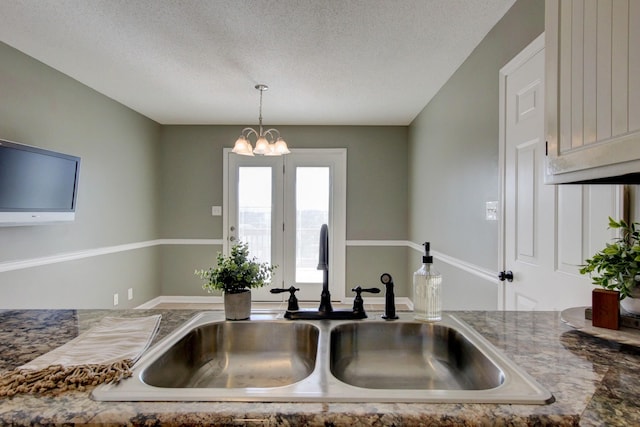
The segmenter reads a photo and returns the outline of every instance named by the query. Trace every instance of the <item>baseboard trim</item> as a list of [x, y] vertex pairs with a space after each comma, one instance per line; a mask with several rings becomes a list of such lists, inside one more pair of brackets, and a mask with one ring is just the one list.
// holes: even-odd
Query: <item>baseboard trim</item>
[[[385, 297], [366, 297], [362, 297], [364, 298], [365, 307], [368, 304], [374, 304], [381, 305], [385, 304]], [[395, 305], [402, 304], [407, 305], [410, 310], [413, 310], [414, 307], [411, 299], [407, 297], [395, 297]], [[353, 298], [347, 297], [341, 302], [345, 304], [349, 304], [353, 302]]]
[[223, 296], [158, 296], [134, 308], [137, 309], [149, 309], [163, 303], [181, 303], [202, 304], [206, 304], [223, 303]]
[[361, 247], [407, 247], [411, 242], [404, 240], [346, 240], [346, 246]]

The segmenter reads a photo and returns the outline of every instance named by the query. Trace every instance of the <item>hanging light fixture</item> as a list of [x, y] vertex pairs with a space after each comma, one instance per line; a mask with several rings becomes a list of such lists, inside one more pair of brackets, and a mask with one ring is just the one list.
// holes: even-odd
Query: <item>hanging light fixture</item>
[[[260, 91], [259, 118], [259, 132], [250, 127], [243, 129], [240, 136], [236, 141], [232, 152], [242, 155], [253, 156], [256, 154], [270, 156], [277, 156], [290, 153], [286, 143], [278, 130], [274, 128], [263, 130], [262, 121], [262, 100], [263, 92], [268, 90], [268, 86], [263, 84], [259, 84], [254, 87]], [[255, 135], [257, 139], [255, 143], [255, 148], [253, 148], [249, 139], [249, 135]]]

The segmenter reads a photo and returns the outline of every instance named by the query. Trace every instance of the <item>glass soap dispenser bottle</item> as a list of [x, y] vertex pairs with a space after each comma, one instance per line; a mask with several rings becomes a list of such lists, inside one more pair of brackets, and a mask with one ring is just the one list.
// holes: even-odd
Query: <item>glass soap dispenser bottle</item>
[[416, 320], [437, 321], [441, 320], [442, 302], [441, 293], [442, 295], [442, 275], [432, 266], [433, 258], [430, 254], [430, 243], [426, 241], [423, 245], [425, 248], [425, 253], [422, 259], [422, 266], [414, 273], [413, 278], [414, 312], [414, 316]]

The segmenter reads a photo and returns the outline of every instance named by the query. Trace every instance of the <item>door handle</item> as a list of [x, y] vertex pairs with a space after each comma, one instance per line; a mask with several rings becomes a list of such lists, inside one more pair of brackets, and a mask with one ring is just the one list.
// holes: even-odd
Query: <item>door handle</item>
[[499, 272], [498, 277], [500, 281], [504, 282], [505, 280], [509, 282], [512, 282], [514, 277], [513, 272], [509, 270], [510, 271], [503, 271]]

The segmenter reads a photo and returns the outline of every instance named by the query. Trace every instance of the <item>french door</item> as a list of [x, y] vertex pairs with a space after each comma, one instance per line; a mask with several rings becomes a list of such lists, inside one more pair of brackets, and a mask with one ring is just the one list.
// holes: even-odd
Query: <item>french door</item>
[[296, 294], [301, 301], [307, 300], [314, 301], [319, 300], [322, 284], [322, 272], [317, 269], [319, 250], [319, 236], [321, 224], [329, 225], [329, 285], [333, 300], [343, 300], [345, 292], [346, 185], [346, 149], [298, 149], [285, 156], [274, 157], [270, 156], [250, 157], [237, 155], [225, 148], [224, 157], [225, 194], [223, 220], [225, 232], [225, 254], [238, 242], [247, 242], [251, 255], [263, 262], [268, 262], [278, 266], [273, 275], [271, 285], [252, 291], [253, 301], [272, 301], [285, 299], [289, 294], [270, 294], [269, 288], [294, 286], [301, 289]]

